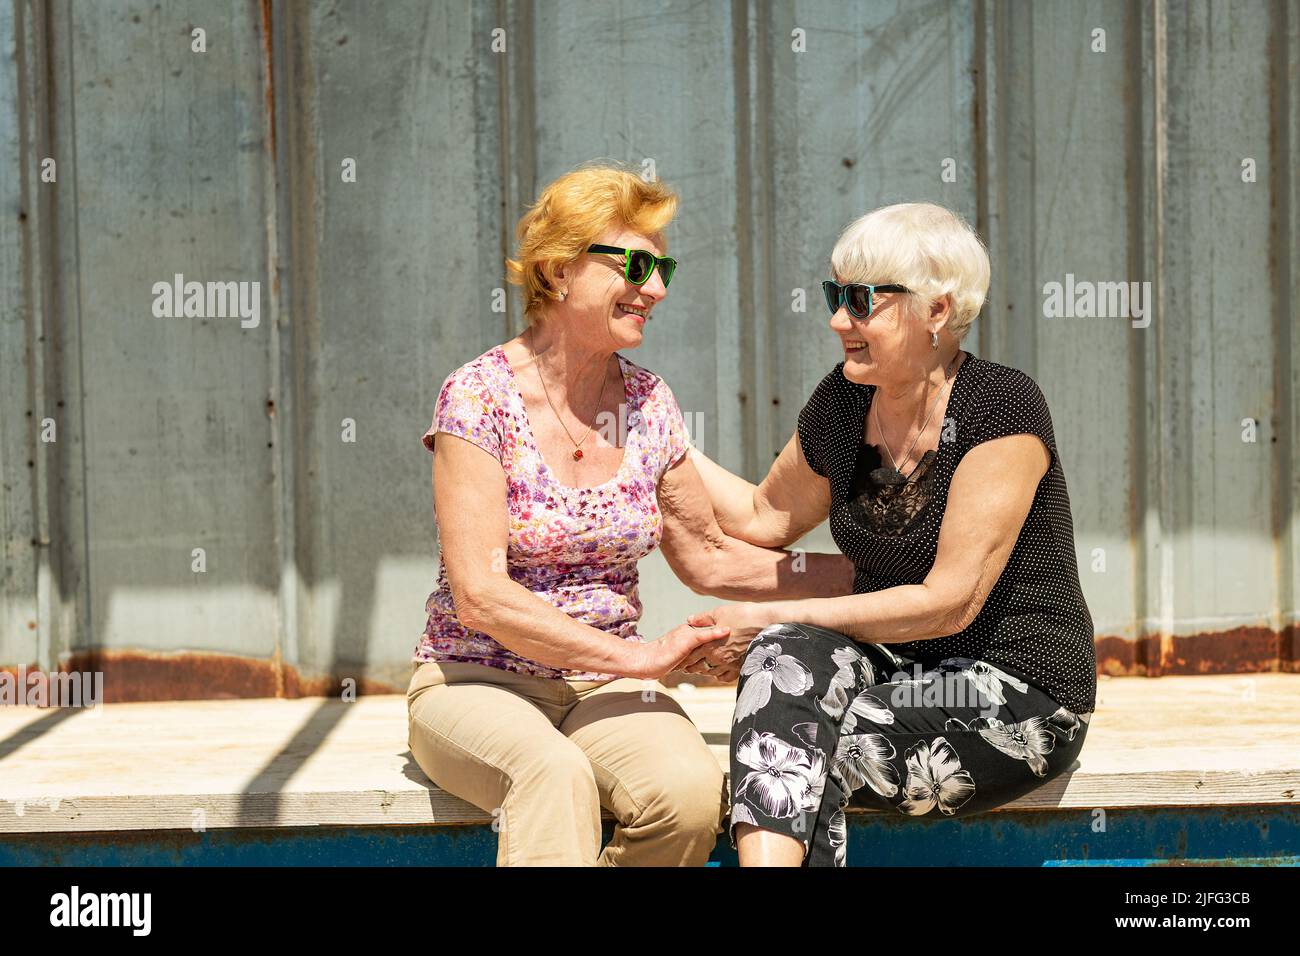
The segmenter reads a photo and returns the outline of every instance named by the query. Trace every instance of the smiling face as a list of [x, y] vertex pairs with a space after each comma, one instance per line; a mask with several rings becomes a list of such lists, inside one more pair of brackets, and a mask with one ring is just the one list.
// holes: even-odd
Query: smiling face
[[[950, 360], [981, 308], [990, 280], [988, 253], [973, 228], [952, 211], [931, 203], [902, 203], [878, 208], [849, 224], [837, 240], [829, 260], [835, 281], [901, 285], [913, 293], [878, 293], [872, 314], [865, 319], [854, 319], [842, 307], [829, 323], [845, 352], [844, 376], [851, 381], [879, 386], [903, 397], [923, 377], [935, 377], [935, 366], [940, 357]], [[938, 346], [932, 346], [932, 334], [938, 334]]]
[[[615, 254], [586, 253], [558, 272], [557, 278], [567, 294], [564, 304], [566, 314], [588, 334], [588, 340], [605, 344], [613, 350], [637, 347], [642, 343], [644, 326], [651, 320], [653, 310], [667, 293], [658, 266], [644, 284], [637, 286], [627, 281], [624, 274], [624, 257]], [[624, 248], [648, 250], [657, 256], [663, 254], [661, 237], [648, 237], [626, 228], [611, 227], [602, 233], [595, 243]]]
[[929, 336], [922, 322], [910, 316], [906, 293], [876, 292], [873, 297], [872, 313], [864, 320], [851, 316], [843, 302], [830, 320], [830, 328], [840, 338], [845, 360], [843, 374], [845, 378], [856, 383], [882, 385], [891, 383], [893, 379], [907, 376], [918, 352], [929, 348]]

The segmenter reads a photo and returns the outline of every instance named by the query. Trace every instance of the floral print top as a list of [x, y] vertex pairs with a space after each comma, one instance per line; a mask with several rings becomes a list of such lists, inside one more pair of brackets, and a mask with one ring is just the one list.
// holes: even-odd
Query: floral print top
[[[631, 641], [640, 641], [637, 625], [642, 609], [638, 594], [637, 561], [656, 549], [663, 534], [655, 490], [664, 472], [686, 454], [689, 446], [685, 422], [673, 394], [663, 379], [618, 355], [625, 383], [625, 402], [620, 409], [619, 432], [626, 435], [620, 470], [607, 482], [587, 489], [561, 485], [539, 453], [515, 374], [502, 347], [498, 346], [452, 372], [440, 388], [433, 423], [421, 440], [431, 453], [437, 432], [455, 435], [479, 446], [497, 458], [506, 474], [509, 527], [506, 568], [511, 579], [579, 621]], [[440, 556], [437, 586], [426, 602], [427, 623], [412, 660], [476, 663], [525, 674], [555, 679], [606, 680], [618, 675], [556, 669], [513, 653], [487, 634], [467, 629], [458, 621], [446, 574], [445, 559]]]

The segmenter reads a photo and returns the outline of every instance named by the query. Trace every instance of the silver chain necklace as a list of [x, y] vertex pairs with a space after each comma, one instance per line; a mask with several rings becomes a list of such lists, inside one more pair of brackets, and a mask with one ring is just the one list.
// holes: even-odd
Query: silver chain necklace
[[[879, 484], [894, 486], [905, 484], [915, 473], [921, 462], [917, 462], [905, 478], [898, 467], [883, 431], [878, 411], [878, 403], [873, 399], [872, 410], [875, 414], [878, 431], [891, 463], [892, 469], [877, 468], [871, 477]], [[939, 391], [927, 417], [904, 456], [904, 462], [910, 456], [921, 436], [925, 431], [945, 391], [951, 385], [953, 368], [961, 354], [959, 349], [945, 371], [945, 382]]]

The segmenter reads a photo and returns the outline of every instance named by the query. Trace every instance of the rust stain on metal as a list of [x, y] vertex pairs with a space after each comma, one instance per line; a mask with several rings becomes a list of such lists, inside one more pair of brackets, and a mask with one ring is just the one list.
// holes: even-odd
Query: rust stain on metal
[[[98, 671], [104, 674], [104, 703], [278, 697], [339, 696], [343, 677], [355, 679], [357, 695], [402, 693], [406, 689], [352, 674], [325, 676], [306, 676], [279, 661], [209, 653], [157, 654], [141, 651], [96, 651], [74, 653], [58, 667], [60, 672]], [[17, 668], [1, 668], [15, 673]]]
[[1201, 675], [1268, 672], [1296, 672], [1294, 627], [1289, 625], [1277, 631], [1264, 627], [1239, 627], [1221, 631], [1179, 635], [1146, 634], [1135, 640], [1114, 636], [1099, 636], [1095, 639], [1098, 673], [1113, 676]]
[[[358, 695], [403, 693], [406, 687], [352, 674], [306, 675], [283, 662], [278, 651], [269, 659], [213, 653], [168, 654], [134, 650], [98, 650], [75, 653], [59, 666], [59, 672], [103, 671], [105, 702], [128, 702], [273, 697], [293, 698], [339, 696], [344, 678], [354, 679]], [[1269, 672], [1300, 673], [1295, 657], [1296, 629], [1290, 625], [1278, 631], [1263, 627], [1240, 627], [1222, 631], [1173, 636], [1145, 635], [1136, 640], [1102, 634], [1095, 639], [1098, 674], [1112, 676], [1202, 675]], [[718, 686], [718, 682], [702, 675], [672, 674], [662, 680], [668, 688], [681, 685]], [[33, 662], [25, 667], [29, 685], [48, 679]], [[18, 679], [19, 665], [0, 665], [0, 670]]]
[[1095, 640], [1097, 667], [1098, 674], [1112, 676], [1129, 676], [1137, 673], [1137, 645], [1135, 641], [1115, 636], [1097, 636]]
[[277, 639], [271, 661], [272, 672], [275, 680], [275, 697], [284, 697], [284, 682], [283, 663], [279, 640]]
[[1280, 658], [1281, 670], [1292, 673], [1300, 672], [1300, 628], [1291, 623], [1282, 629], [1280, 635]]
[[260, 0], [264, 74], [264, 94], [267, 117], [268, 140], [272, 158], [276, 159], [276, 124], [272, 46], [272, 9], [271, 0]]
[[1174, 636], [1160, 665], [1160, 672], [1170, 674], [1219, 674], [1278, 670], [1281, 658], [1282, 639], [1279, 633], [1264, 627], [1241, 627], [1226, 631]]
[[[274, 221], [274, 197], [280, 190], [275, 181], [277, 164], [277, 133], [273, 47], [273, 21], [271, 0], [260, 0], [262, 50], [264, 70], [263, 74], [265, 113], [264, 124], [265, 138], [268, 145], [271, 159], [270, 166], [273, 183], [270, 222]], [[278, 299], [280, 292], [280, 272], [277, 255], [272, 254], [269, 264], [269, 275], [272, 295]]]
[[19, 681], [25, 680], [26, 684], [25, 692], [28, 696], [38, 693], [43, 693], [48, 697], [48, 675], [41, 671], [38, 663], [32, 662], [24, 666], [20, 665], [0, 665], [0, 674], [7, 674], [15, 687]]

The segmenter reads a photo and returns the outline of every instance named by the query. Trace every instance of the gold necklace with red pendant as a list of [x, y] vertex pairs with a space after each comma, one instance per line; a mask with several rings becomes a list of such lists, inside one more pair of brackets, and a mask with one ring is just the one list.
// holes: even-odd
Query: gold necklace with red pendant
[[[570, 441], [576, 446], [572, 456], [575, 461], [579, 461], [584, 457], [580, 445], [586, 441], [594, 428], [594, 420], [581, 441], [574, 441], [573, 437], [550, 398], [544, 378], [541, 373], [536, 354], [532, 345], [532, 329], [529, 328], [529, 345], [534, 364], [547, 401]], [[602, 383], [597, 402], [597, 411], [606, 387], [606, 383], [604, 379], [604, 369], [602, 365]]]

